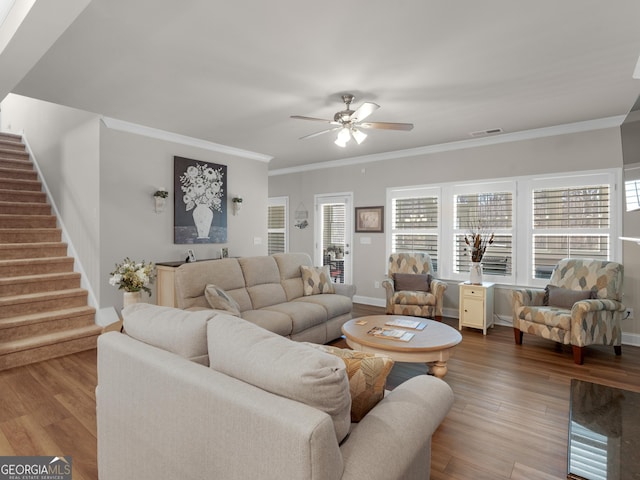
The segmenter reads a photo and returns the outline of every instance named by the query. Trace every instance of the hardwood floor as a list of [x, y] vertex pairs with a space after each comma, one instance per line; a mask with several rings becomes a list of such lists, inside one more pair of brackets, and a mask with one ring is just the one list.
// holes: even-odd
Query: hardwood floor
[[[566, 479], [566, 449], [570, 378], [577, 378], [640, 392], [640, 348], [624, 346], [622, 357], [614, 357], [613, 348], [588, 348], [584, 366], [574, 365], [570, 348], [556, 349], [554, 343], [526, 334], [522, 346], [515, 345], [511, 328], [496, 326], [483, 336], [481, 330], [463, 329], [463, 340], [448, 364], [449, 369], [445, 380], [455, 392], [455, 404], [433, 438], [431, 478], [435, 480], [484, 479]], [[96, 351], [92, 350], [0, 372], [0, 455], [69, 455], [73, 457], [73, 480], [97, 480], [95, 407]], [[389, 378], [389, 387], [394, 387], [406, 379], [426, 371], [421, 365], [397, 363]], [[383, 313], [381, 308], [355, 305], [354, 316]], [[457, 328], [457, 320], [445, 319], [446, 323]]]

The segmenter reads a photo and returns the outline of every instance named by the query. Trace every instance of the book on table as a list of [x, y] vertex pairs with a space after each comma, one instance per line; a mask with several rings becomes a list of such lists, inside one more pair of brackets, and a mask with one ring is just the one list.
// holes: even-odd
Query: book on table
[[415, 334], [404, 330], [381, 327], [376, 326], [369, 330], [367, 333], [374, 336], [387, 339], [407, 342], [412, 339]]
[[400, 318], [396, 318], [386, 321], [385, 324], [387, 326], [405, 328], [413, 329], [418, 330], [423, 330], [427, 325], [427, 323], [422, 321]]

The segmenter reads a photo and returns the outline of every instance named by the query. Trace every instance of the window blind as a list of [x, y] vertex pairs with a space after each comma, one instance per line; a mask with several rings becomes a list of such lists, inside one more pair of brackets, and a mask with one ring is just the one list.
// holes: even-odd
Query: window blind
[[438, 271], [438, 200], [438, 196], [418, 196], [407, 198], [394, 198], [392, 204], [392, 252], [424, 252], [429, 254], [435, 271]]
[[268, 254], [270, 255], [274, 253], [282, 253], [286, 251], [286, 205], [269, 205], [268, 210]]
[[550, 278], [552, 269], [560, 259], [571, 257], [584, 257], [605, 260], [609, 259], [610, 243], [610, 185], [593, 185], [589, 186], [566, 187], [549, 189], [538, 189], [533, 191], [533, 278]]
[[513, 192], [486, 192], [484, 193], [461, 194], [455, 195], [455, 248], [454, 272], [469, 272], [470, 268], [471, 258], [469, 247], [465, 241], [465, 235], [472, 233], [481, 233], [484, 239], [494, 234], [493, 244], [488, 245], [482, 260], [483, 274], [490, 275], [512, 276], [512, 260], [513, 247], [512, 243], [513, 235]]

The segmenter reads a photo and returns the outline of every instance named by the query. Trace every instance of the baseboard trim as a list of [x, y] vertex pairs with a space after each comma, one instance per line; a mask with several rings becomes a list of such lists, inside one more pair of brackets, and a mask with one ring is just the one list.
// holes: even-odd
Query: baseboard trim
[[355, 295], [353, 298], [353, 303], [357, 303], [367, 305], [375, 306], [384, 308], [386, 305], [386, 300], [378, 298]]

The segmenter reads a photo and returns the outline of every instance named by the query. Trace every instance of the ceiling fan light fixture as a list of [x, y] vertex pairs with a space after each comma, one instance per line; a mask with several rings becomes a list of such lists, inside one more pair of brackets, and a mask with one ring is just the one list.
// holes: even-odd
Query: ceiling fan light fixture
[[360, 144], [367, 138], [367, 134], [363, 133], [363, 132], [357, 129], [353, 128], [351, 132], [352, 135], [355, 141], [359, 144]]
[[345, 127], [345, 128], [340, 129], [340, 130], [334, 143], [339, 146], [343, 148], [347, 146], [346, 145], [350, 139], [350, 134], [349, 129]]

